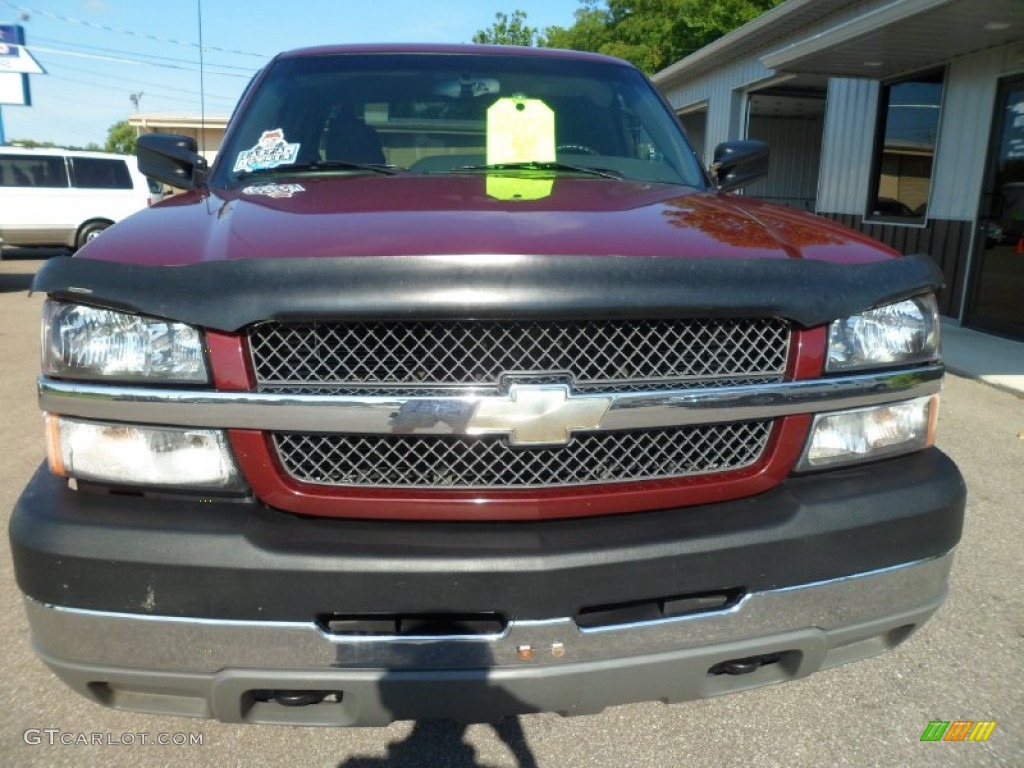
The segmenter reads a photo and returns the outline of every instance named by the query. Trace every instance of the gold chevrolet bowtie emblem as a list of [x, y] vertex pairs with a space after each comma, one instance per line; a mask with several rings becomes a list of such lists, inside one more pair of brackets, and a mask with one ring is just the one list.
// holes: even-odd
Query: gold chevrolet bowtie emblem
[[512, 385], [508, 398], [485, 398], [480, 401], [467, 426], [466, 433], [473, 435], [500, 433], [507, 434], [510, 445], [567, 444], [573, 431], [599, 428], [611, 402], [610, 398], [594, 397], [571, 397], [567, 386], [550, 386]]

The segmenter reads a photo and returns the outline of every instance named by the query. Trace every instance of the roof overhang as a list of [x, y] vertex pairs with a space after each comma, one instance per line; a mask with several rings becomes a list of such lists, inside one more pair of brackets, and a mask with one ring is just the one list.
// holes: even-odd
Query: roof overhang
[[126, 119], [131, 126], [147, 130], [192, 129], [222, 130], [226, 128], [229, 118], [224, 116], [174, 115], [166, 114], [133, 114]]
[[811, 73], [839, 76], [882, 79], [938, 65], [963, 55], [1024, 40], [1024, 2], [1020, 0], [895, 0], [882, 6], [762, 57], [761, 61], [766, 68], [785, 73]]
[[727, 65], [751, 51], [771, 45], [773, 41], [782, 40], [817, 22], [847, 5], [850, 0], [788, 0], [652, 76], [652, 80], [660, 89], [670, 87], [678, 81], [686, 81], [701, 73]]
[[[765, 67], [778, 73], [807, 74], [883, 79], [937, 65], [966, 54], [1024, 40], [1024, 0], [892, 0], [878, 3], [851, 19], [828, 26], [829, 17], [842, 12], [850, 0], [789, 0], [654, 75], [651, 79], [662, 91], [729, 64], [755, 50], [769, 50], [760, 60]], [[809, 26], [820, 31], [807, 37]]]

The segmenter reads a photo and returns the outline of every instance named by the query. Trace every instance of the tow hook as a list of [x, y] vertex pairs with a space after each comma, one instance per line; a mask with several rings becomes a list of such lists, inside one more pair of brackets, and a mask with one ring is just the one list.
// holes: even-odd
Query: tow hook
[[320, 703], [326, 696], [326, 691], [281, 690], [275, 690], [270, 692], [270, 698], [274, 701], [284, 706], [291, 707], [300, 707]]
[[778, 662], [782, 654], [774, 653], [729, 660], [714, 665], [708, 671], [708, 675], [719, 675], [723, 674], [734, 675], [740, 675], [749, 674], [766, 665]]

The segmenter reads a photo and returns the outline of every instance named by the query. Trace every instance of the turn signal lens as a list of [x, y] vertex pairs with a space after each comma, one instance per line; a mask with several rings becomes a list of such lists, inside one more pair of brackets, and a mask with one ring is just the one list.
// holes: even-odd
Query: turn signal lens
[[55, 474], [77, 479], [117, 485], [142, 485], [181, 489], [239, 491], [245, 488], [224, 432], [220, 430], [169, 428], [85, 421], [46, 414], [49, 466]]
[[803, 471], [844, 464], [852, 464], [916, 451], [933, 445], [938, 406], [938, 394], [905, 402], [819, 415], [814, 420], [809, 441], [796, 470]]

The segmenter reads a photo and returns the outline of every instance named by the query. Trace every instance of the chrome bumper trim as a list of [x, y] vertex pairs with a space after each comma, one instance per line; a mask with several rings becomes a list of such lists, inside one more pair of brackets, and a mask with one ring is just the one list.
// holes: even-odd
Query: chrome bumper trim
[[[385, 396], [303, 395], [250, 392], [227, 392], [156, 388], [56, 380], [40, 377], [38, 383], [39, 404], [43, 410], [68, 416], [141, 424], [172, 424], [176, 426], [327, 433], [408, 434], [508, 434], [515, 431], [511, 424], [482, 424], [477, 415], [481, 409], [503, 411], [511, 401], [509, 396], [397, 397]], [[943, 365], [935, 363], [926, 367], [808, 380], [700, 389], [598, 394], [566, 394], [567, 402], [579, 404], [592, 400], [608, 404], [598, 425], [588, 425], [585, 431], [606, 431], [760, 420], [802, 413], [816, 413], [883, 404], [932, 394], [940, 390]], [[529, 414], [529, 418], [543, 418], [543, 414]], [[569, 432], [579, 428], [568, 423]]]
[[[36, 649], [43, 657], [67, 663], [185, 673], [214, 673], [226, 669], [466, 669], [557, 665], [647, 656], [810, 629], [832, 632], [893, 616], [934, 609], [944, 600], [953, 554], [833, 580], [747, 594], [737, 605], [725, 610], [650, 622], [580, 630], [571, 618], [511, 621], [503, 633], [494, 635], [442, 637], [381, 636], [344, 636], [327, 634], [311, 622], [232, 621], [100, 612], [49, 605], [24, 598]], [[533, 651], [527, 661], [520, 654], [525, 646]], [[153, 598], [159, 608], [160, 595]]]

